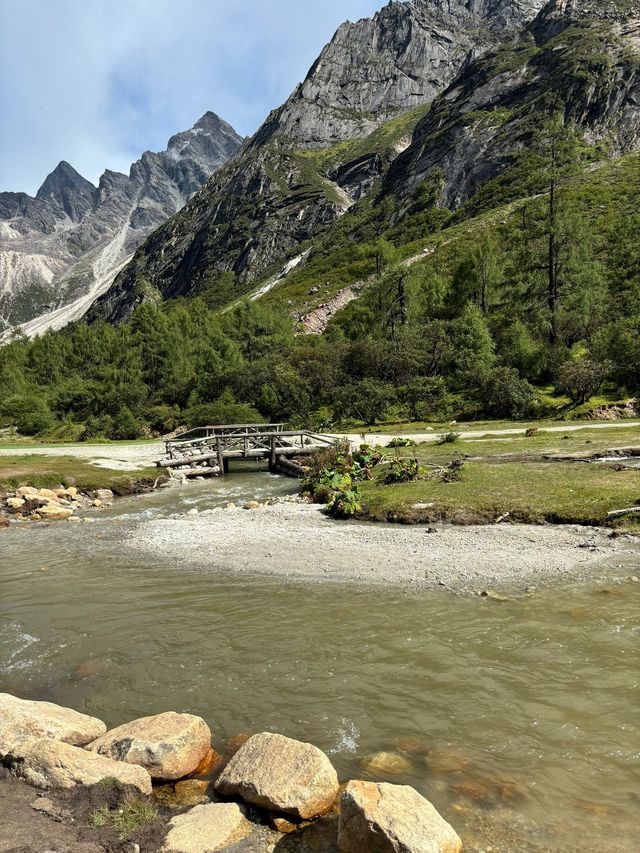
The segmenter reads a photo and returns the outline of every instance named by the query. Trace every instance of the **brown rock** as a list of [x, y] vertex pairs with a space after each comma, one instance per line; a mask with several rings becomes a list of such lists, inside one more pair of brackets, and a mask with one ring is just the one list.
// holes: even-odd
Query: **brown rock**
[[271, 813], [269, 816], [269, 824], [273, 829], [282, 834], [291, 834], [299, 829], [299, 824], [296, 823], [280, 815]]
[[244, 733], [227, 738], [224, 742], [224, 753], [228, 756], [232, 756], [249, 740], [252, 735]]
[[460, 839], [452, 828], [428, 801], [411, 787], [360, 781], [351, 781], [342, 795], [339, 823], [338, 846], [341, 853], [422, 853], [458, 853], [462, 849]]
[[197, 768], [193, 771], [193, 775], [204, 776], [208, 775], [225, 760], [212, 748], [210, 748], [207, 754], [203, 758]]
[[408, 774], [412, 772], [412, 765], [406, 757], [394, 752], [381, 751], [365, 758], [362, 764], [364, 770], [369, 774], [373, 776], [400, 776]]
[[26, 782], [40, 788], [67, 789], [79, 786], [89, 786], [97, 784], [106, 779], [116, 779], [123, 785], [128, 785], [136, 788], [145, 795], [152, 794], [151, 777], [144, 769], [115, 761], [77, 747], [58, 741], [44, 739], [23, 741], [21, 746], [13, 750], [7, 762], [11, 773]]
[[173, 818], [169, 825], [170, 829], [162, 849], [163, 853], [215, 853], [246, 837], [252, 830], [252, 824], [246, 819], [241, 807], [234, 803], [217, 803], [197, 806], [186, 813]]
[[427, 743], [421, 738], [413, 736], [404, 736], [396, 739], [393, 743], [394, 747], [401, 752], [411, 755], [425, 755], [428, 751]]
[[78, 746], [83, 746], [106, 732], [106, 725], [100, 720], [51, 703], [26, 700], [8, 694], [0, 693], [0, 756], [9, 752], [12, 748], [28, 739], [50, 738]]
[[40, 489], [37, 493], [38, 497], [46, 498], [50, 499], [54, 503], [58, 501], [58, 496], [53, 490], [49, 489]]
[[209, 787], [209, 783], [205, 781], [192, 779], [179, 782], [174, 785], [165, 785], [154, 788], [153, 792], [153, 796], [166, 806], [173, 809], [191, 807], [212, 802], [208, 794]]
[[331, 808], [339, 787], [337, 774], [326, 755], [315, 746], [290, 739], [278, 734], [262, 733], [253, 736], [232, 758], [216, 783], [216, 789], [223, 795], [242, 797], [245, 801], [267, 809], [310, 819], [324, 813]]
[[73, 514], [73, 510], [57, 505], [47, 505], [39, 508], [38, 507], [37, 514], [42, 520], [64, 520], [69, 518]]
[[205, 721], [193, 715], [169, 712], [139, 719], [113, 729], [89, 745], [88, 749], [116, 760], [143, 766], [154, 779], [175, 780], [192, 774], [211, 748], [211, 733]]
[[467, 770], [470, 764], [469, 759], [464, 753], [452, 748], [435, 748], [428, 751], [425, 762], [429, 770], [436, 774], [447, 774], [459, 772]]

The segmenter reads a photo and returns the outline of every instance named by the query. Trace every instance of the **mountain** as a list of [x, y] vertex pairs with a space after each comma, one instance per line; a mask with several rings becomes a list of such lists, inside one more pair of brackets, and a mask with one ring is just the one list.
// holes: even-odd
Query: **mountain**
[[132, 165], [128, 175], [107, 170], [101, 177], [97, 188], [86, 180], [68, 163], [62, 161], [46, 179], [34, 198], [22, 193], [0, 192], [0, 331], [21, 324], [28, 334], [61, 327], [71, 320], [81, 317], [97, 296], [107, 290], [116, 274], [153, 230], [182, 208], [214, 172], [238, 151], [243, 141], [232, 127], [209, 111], [190, 130], [177, 134], [170, 139], [166, 150], [159, 153], [146, 152]]
[[561, 110], [565, 124], [575, 126], [587, 145], [600, 147], [599, 157], [613, 158], [640, 149], [640, 3], [621, 0], [552, 0], [522, 32], [514, 43], [498, 47], [467, 66], [416, 127], [411, 146], [394, 162], [384, 188], [407, 198], [436, 169], [443, 171], [444, 181], [441, 204], [455, 210], [479, 192], [486, 194], [492, 180], [503, 173], [506, 181], [517, 162], [517, 154], [530, 146], [537, 119], [555, 108]]
[[93, 307], [88, 318], [118, 321], [129, 317], [136, 303], [202, 293], [212, 305], [244, 294], [257, 281], [277, 272], [287, 260], [295, 264], [308, 245], [368, 192], [399, 153], [410, 144], [414, 126], [432, 102], [470, 62], [511, 37], [542, 8], [544, 0], [415, 0], [405, 3], [391, 2], [372, 18], [342, 25], [285, 104], [273, 112], [235, 160], [217, 173], [177, 217], [173, 218], [151, 236], [109, 291]]

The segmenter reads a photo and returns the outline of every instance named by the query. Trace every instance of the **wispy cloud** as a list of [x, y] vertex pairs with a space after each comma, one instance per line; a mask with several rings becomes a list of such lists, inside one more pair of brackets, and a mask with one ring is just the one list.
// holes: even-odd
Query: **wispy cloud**
[[0, 0], [0, 190], [23, 190], [33, 193], [58, 161], [65, 158], [93, 182], [106, 167], [122, 171], [147, 148], [161, 149], [170, 135], [191, 125], [208, 109], [217, 112], [245, 135], [254, 131], [269, 111], [285, 99], [342, 20], [371, 15], [384, 0], [322, 0], [321, 4], [293, 0], [74, 0]]

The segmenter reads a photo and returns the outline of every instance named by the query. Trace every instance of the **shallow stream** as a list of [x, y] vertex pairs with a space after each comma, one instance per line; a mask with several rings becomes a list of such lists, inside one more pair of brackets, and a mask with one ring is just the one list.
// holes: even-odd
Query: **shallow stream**
[[[638, 851], [640, 847], [640, 725], [639, 702], [640, 584], [625, 581], [629, 571], [607, 586], [600, 582], [538, 590], [503, 602], [443, 592], [401, 592], [255, 578], [123, 557], [115, 543], [139, 519], [187, 513], [224, 502], [291, 492], [296, 485], [285, 479], [245, 472], [217, 481], [121, 501], [90, 525], [14, 526], [0, 538], [0, 688], [28, 698], [46, 699], [92, 713], [113, 726], [138, 716], [173, 709], [201, 714], [210, 724], [219, 749], [228, 736], [269, 729], [312, 742], [328, 752], [342, 777], [377, 778], [414, 785], [441, 810], [464, 838], [466, 851]], [[399, 753], [395, 769], [365, 769], [368, 755], [381, 751]], [[309, 542], [309, 560], [322, 560]]]

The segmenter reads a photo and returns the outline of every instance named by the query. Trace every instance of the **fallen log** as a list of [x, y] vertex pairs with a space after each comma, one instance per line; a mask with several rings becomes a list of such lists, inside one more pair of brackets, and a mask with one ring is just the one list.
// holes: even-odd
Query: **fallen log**
[[619, 517], [631, 514], [640, 513], [640, 506], [630, 508], [612, 511], [607, 514], [607, 518]]

